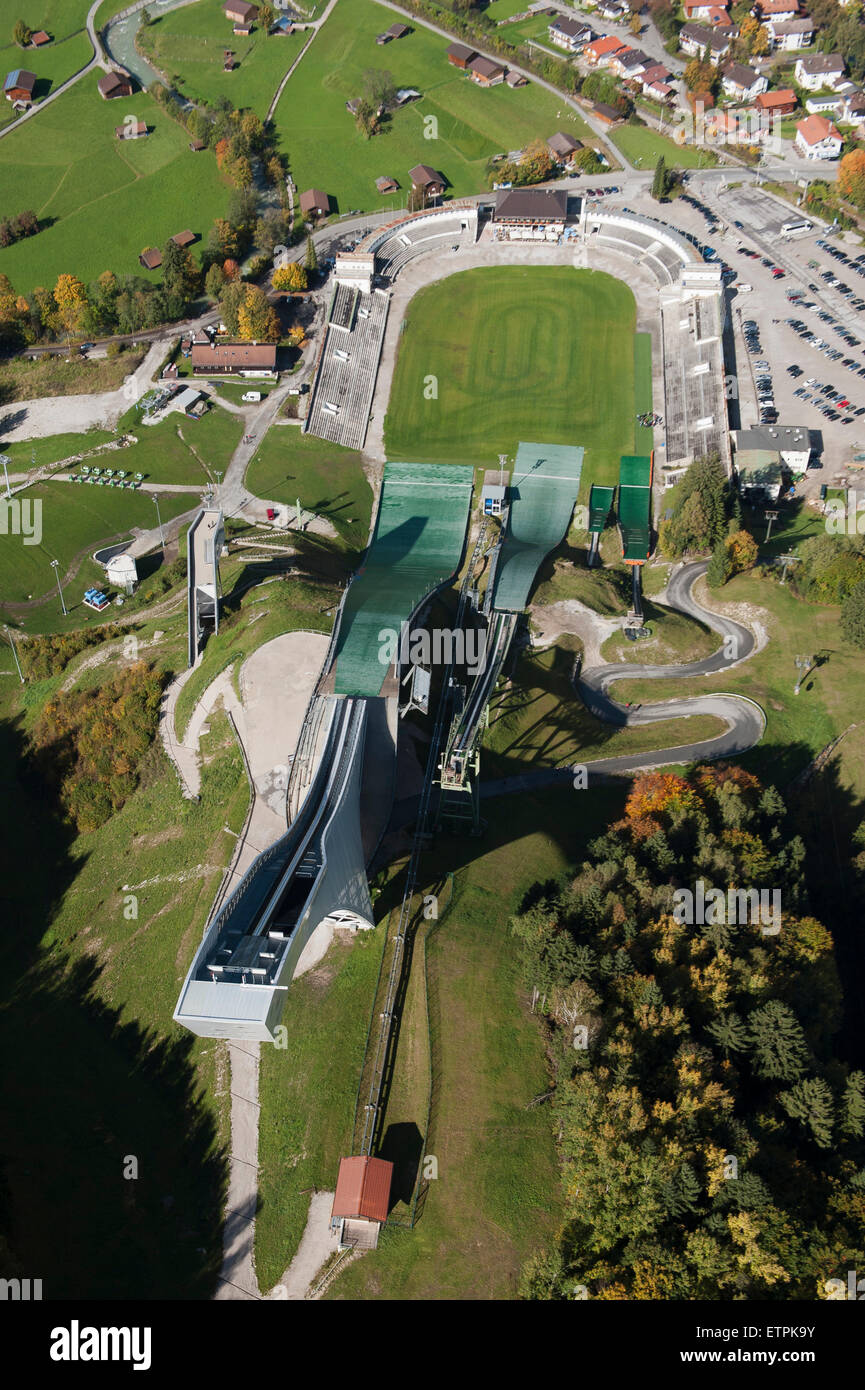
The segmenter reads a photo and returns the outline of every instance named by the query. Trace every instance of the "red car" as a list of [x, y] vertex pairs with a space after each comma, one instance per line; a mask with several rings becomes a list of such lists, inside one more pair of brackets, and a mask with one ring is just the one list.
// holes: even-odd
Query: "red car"
[[267, 517], [268, 521], [274, 521], [277, 517], [277, 511], [272, 508], [267, 508]]
[[774, 278], [784, 278], [785, 274], [783, 270], [775, 266], [772, 270], [772, 274]]

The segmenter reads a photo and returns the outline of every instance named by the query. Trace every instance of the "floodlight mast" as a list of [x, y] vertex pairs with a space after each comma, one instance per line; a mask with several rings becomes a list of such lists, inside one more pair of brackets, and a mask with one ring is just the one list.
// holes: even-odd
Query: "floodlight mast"
[[58, 590], [60, 596], [61, 606], [63, 616], [68, 616], [68, 611], [66, 607], [61, 583], [59, 573], [59, 561], [55, 559], [50, 562], [55, 574]]

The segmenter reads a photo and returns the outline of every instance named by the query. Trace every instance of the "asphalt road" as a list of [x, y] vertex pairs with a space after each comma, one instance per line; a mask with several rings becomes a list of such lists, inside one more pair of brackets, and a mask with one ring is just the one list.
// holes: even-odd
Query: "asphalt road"
[[[607, 691], [617, 681], [625, 679], [661, 679], [706, 676], [725, 671], [751, 655], [755, 645], [753, 634], [743, 625], [703, 608], [693, 596], [693, 584], [707, 569], [706, 561], [686, 564], [673, 575], [667, 587], [667, 605], [704, 623], [723, 638], [721, 647], [709, 657], [695, 662], [664, 666], [635, 663], [612, 663], [583, 672], [577, 688], [588, 710], [604, 722], [619, 727], [634, 727], [697, 714], [711, 714], [723, 720], [727, 727], [722, 734], [701, 741], [648, 751], [637, 755], [592, 760], [585, 764], [589, 777], [621, 775], [653, 767], [736, 756], [757, 744], [764, 733], [765, 719], [757, 704], [733, 694], [713, 693], [631, 707], [614, 700]], [[483, 784], [480, 795], [487, 797], [537, 789], [547, 785], [572, 783], [574, 772], [568, 768], [548, 769]]]

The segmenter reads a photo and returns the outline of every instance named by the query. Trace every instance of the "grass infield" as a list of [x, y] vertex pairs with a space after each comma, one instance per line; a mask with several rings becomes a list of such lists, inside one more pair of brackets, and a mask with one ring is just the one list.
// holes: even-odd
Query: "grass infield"
[[421, 291], [408, 307], [384, 431], [388, 458], [430, 459], [495, 467], [499, 452], [513, 456], [520, 439], [580, 445], [586, 448], [581, 485], [581, 498], [593, 482], [617, 483], [620, 456], [634, 448], [636, 411], [648, 409], [651, 401], [650, 353], [635, 350], [635, 303], [629, 287], [605, 273], [561, 267], [495, 267], [462, 272]]

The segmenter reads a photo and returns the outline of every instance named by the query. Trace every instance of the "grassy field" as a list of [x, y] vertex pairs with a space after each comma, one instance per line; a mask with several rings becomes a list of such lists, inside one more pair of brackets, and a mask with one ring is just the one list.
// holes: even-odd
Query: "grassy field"
[[[865, 668], [864, 657], [841, 638], [837, 608], [803, 603], [776, 582], [748, 574], [738, 576], [709, 598], [710, 604], [746, 604], [768, 632], [769, 644], [740, 667], [715, 678], [710, 688], [741, 693], [757, 701], [766, 713], [768, 727], [761, 743], [740, 760], [760, 777], [783, 785], [854, 721]], [[697, 692], [697, 682], [681, 681], [622, 681], [615, 688], [619, 700], [653, 701]], [[794, 658], [798, 652], [818, 655], [823, 663], [811, 674], [797, 697], [793, 692], [797, 676]], [[858, 793], [865, 796], [865, 777]]]
[[[436, 884], [449, 869], [455, 872], [455, 898], [426, 942], [430, 1027], [428, 1035], [422, 987], [423, 953], [415, 949], [382, 1150], [389, 1153], [426, 1139], [420, 1151], [437, 1159], [437, 1170], [414, 1230], [385, 1227], [376, 1254], [352, 1264], [330, 1287], [328, 1299], [513, 1299], [522, 1262], [556, 1229], [561, 1214], [559, 1178], [549, 1120], [542, 1107], [526, 1110], [528, 1101], [548, 1088], [541, 1041], [517, 973], [508, 922], [535, 881], [559, 877], [577, 862], [587, 842], [621, 807], [622, 787], [598, 788], [581, 816], [572, 814], [571, 794], [558, 791], [485, 802], [488, 827], [482, 840], [441, 836], [422, 862], [423, 883]], [[426, 1136], [426, 1075], [427, 1037], [432, 1045], [435, 1081], [431, 1128]]]
[[0, 449], [8, 457], [10, 474], [51, 465], [78, 454], [82, 454], [114, 439], [115, 435], [111, 432], [94, 428], [85, 433], [63, 434], [10, 443], [0, 444]]
[[668, 167], [693, 168], [709, 167], [717, 164], [717, 157], [712, 151], [679, 144], [675, 141], [645, 126], [635, 126], [625, 124], [609, 132], [609, 140], [637, 167], [647, 170], [654, 167], [659, 157], [663, 155]]
[[[128, 471], [142, 473], [148, 482], [207, 485], [216, 469], [224, 474], [228, 463], [243, 434], [243, 421], [234, 414], [212, 405], [201, 419], [195, 420], [175, 412], [157, 425], [133, 424], [129, 430], [138, 438], [138, 443], [122, 451], [120, 467]], [[195, 504], [193, 496], [187, 505]]]
[[[586, 448], [581, 483], [581, 497], [593, 481], [616, 483], [621, 455], [634, 449], [636, 408], [634, 338], [635, 304], [629, 287], [604, 273], [566, 268], [480, 268], [459, 273], [420, 292], [409, 304], [384, 429], [388, 457], [493, 465], [499, 452], [513, 456], [519, 440], [582, 445]], [[437, 377], [438, 399], [424, 399], [425, 381]]]
[[[340, 0], [285, 88], [274, 116], [299, 189], [315, 186], [329, 193], [339, 212], [404, 206], [410, 168], [421, 161], [442, 170], [455, 196], [486, 189], [486, 161], [493, 155], [522, 147], [534, 138], [546, 138], [562, 127], [588, 144], [595, 142], [593, 132], [555, 96], [533, 84], [515, 90], [505, 84], [483, 91], [446, 61], [447, 40], [414, 23], [411, 35], [377, 49], [374, 36], [392, 22], [394, 13], [366, 0]], [[361, 94], [363, 72], [371, 67], [390, 70], [398, 86], [414, 87], [424, 95], [388, 119], [383, 133], [368, 140], [357, 130], [344, 102]], [[376, 191], [373, 180], [384, 173], [398, 180], [402, 191], [384, 200]], [[438, 127], [424, 121], [435, 116]]]
[[20, 357], [8, 358], [0, 363], [0, 400], [11, 403], [59, 395], [74, 395], [113, 391], [122, 386], [126, 376], [134, 371], [146, 355], [139, 349], [128, 349], [113, 357], [106, 357], [90, 360], [77, 355], [67, 358], [61, 355], [47, 354], [31, 359]]
[[[232, 22], [226, 18], [223, 7], [206, 0], [160, 16], [154, 15], [152, 25], [138, 30], [138, 44], [144, 55], [188, 97], [213, 103], [226, 96], [238, 107], [250, 108], [263, 119], [280, 82], [308, 36], [304, 33], [268, 36], [260, 24], [249, 37], [234, 36]], [[223, 70], [225, 48], [233, 50], [237, 66], [231, 73]]]
[[[96, 72], [85, 77], [36, 118], [0, 141], [0, 183], [4, 191], [4, 210], [14, 213], [31, 206], [40, 218], [53, 220], [37, 235], [3, 250], [2, 267], [19, 293], [27, 293], [38, 285], [53, 287], [58, 274], [71, 271], [87, 282], [106, 269], [158, 277], [156, 272], [141, 272], [137, 258], [144, 246], [164, 244], [170, 235], [186, 227], [205, 235], [213, 219], [224, 212], [229, 194], [210, 152], [190, 153], [188, 134], [141, 91], [127, 99], [106, 102], [98, 95]], [[145, 140], [120, 142], [113, 131], [129, 114], [145, 120], [151, 132]]]
[[341, 1156], [349, 1150], [357, 1078], [362, 1064], [369, 1012], [379, 967], [383, 929], [381, 923], [374, 933], [360, 933], [354, 938], [338, 932], [325, 958], [316, 968], [291, 984], [282, 1020], [288, 1034], [287, 1048], [262, 1047], [259, 1097], [262, 1109], [259, 1136], [259, 1204], [255, 1232], [255, 1259], [260, 1288], [267, 1291], [278, 1283], [295, 1252], [306, 1223], [310, 1187], [333, 1185]]
[[[484, 780], [513, 776], [524, 772], [597, 759], [630, 755], [666, 746], [672, 747], [715, 736], [723, 731], [723, 722], [711, 716], [700, 715], [620, 730], [603, 723], [588, 713], [568, 680], [574, 660], [563, 639], [553, 648], [521, 656], [512, 684], [499, 689], [490, 707], [490, 724], [482, 757]], [[641, 698], [648, 701], [658, 697], [645, 693]], [[616, 698], [620, 697], [623, 684], [616, 687]], [[632, 659], [640, 659], [636, 649]]]
[[[48, 482], [38, 484], [21, 494], [22, 501], [41, 502], [42, 543], [24, 545], [25, 535], [0, 534], [0, 593], [4, 607], [2, 611], [8, 621], [9, 605], [50, 596], [56, 587], [50, 560], [59, 559], [61, 579], [66, 576], [65, 598], [71, 621], [57, 626], [78, 626], [87, 612], [81, 602], [85, 588], [104, 579], [104, 571], [88, 557], [100, 544], [129, 534], [132, 527], [150, 529], [156, 525], [156, 511], [149, 495], [112, 488]], [[163, 523], [189, 509], [196, 501], [187, 494], [164, 494], [159, 502]], [[73, 580], [68, 571], [80, 560]]]
[[623, 633], [615, 634], [606, 640], [600, 649], [605, 661], [636, 662], [658, 665], [695, 661], [712, 654], [721, 645], [718, 635], [686, 615], [663, 608], [644, 599], [644, 611], [647, 625], [651, 632], [651, 637], [643, 638], [635, 643], [628, 640]]
[[[41, 48], [19, 48], [12, 40], [13, 18], [12, 14], [4, 24], [0, 47], [0, 65], [3, 75], [16, 68], [24, 68], [37, 76], [35, 95], [38, 102], [88, 62], [93, 52], [86, 33], [85, 19], [88, 8], [87, 0], [41, 0], [38, 9], [24, 9], [21, 14], [32, 29], [43, 28], [54, 41]], [[0, 107], [0, 129], [18, 116], [9, 103], [3, 101]]]
[[272, 428], [264, 439], [247, 472], [245, 482], [248, 489], [259, 497], [292, 505], [299, 497], [303, 507], [329, 519], [347, 544], [356, 549], [364, 547], [368, 539], [372, 506], [372, 493], [364, 473], [360, 453], [302, 433], [298, 426], [285, 425]]

